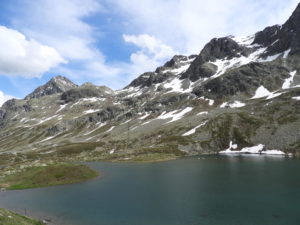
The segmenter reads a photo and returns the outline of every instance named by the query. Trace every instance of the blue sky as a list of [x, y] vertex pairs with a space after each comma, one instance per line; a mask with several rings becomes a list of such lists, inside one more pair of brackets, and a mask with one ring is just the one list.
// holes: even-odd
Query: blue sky
[[119, 89], [125, 86], [133, 79], [143, 72], [154, 70], [157, 66], [161, 65], [175, 54], [198, 54], [203, 46], [212, 38], [230, 35], [248, 35], [274, 24], [281, 24], [288, 18], [299, 2], [295, 0], [274, 0], [270, 1], [258, 0], [227, 0], [226, 3], [222, 0], [79, 0], [0, 0], [0, 105], [6, 100], [12, 97], [22, 98], [55, 75], [62, 75], [67, 77], [77, 84], [92, 82], [98, 85], [105, 85], [114, 89]]

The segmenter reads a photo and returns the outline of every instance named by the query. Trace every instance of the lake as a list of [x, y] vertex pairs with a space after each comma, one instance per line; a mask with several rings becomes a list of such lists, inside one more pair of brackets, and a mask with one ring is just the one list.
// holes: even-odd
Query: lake
[[93, 168], [102, 172], [102, 176], [94, 180], [78, 184], [28, 190], [0, 192], [0, 206], [40, 218], [51, 218], [56, 225], [68, 224], [77, 225], [261, 225], [299, 225], [300, 217], [300, 159], [270, 156], [250, 156], [213, 156], [185, 158], [167, 162], [155, 163], [116, 163], [102, 162], [86, 163]]

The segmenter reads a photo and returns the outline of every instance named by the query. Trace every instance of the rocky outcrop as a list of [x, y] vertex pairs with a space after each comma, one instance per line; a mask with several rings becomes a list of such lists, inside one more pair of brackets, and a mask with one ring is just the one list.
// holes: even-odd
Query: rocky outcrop
[[285, 51], [290, 51], [289, 54], [292, 55], [299, 54], [300, 50], [300, 3], [286, 23], [281, 26], [277, 25], [270, 27], [268, 27], [262, 31], [257, 33], [255, 37], [254, 43], [267, 47], [267, 49], [263, 56], [270, 56], [281, 53]]
[[152, 72], [148, 72], [143, 74], [136, 79], [131, 82], [127, 88], [130, 87], [141, 87], [141, 88], [145, 87], [149, 87], [154, 84], [161, 83], [170, 77], [171, 74], [166, 73], [166, 74]]
[[241, 46], [236, 42], [228, 37], [223, 38], [214, 38], [207, 44], [205, 46], [186, 72], [181, 76], [182, 79], [189, 78], [192, 82], [196, 81], [200, 78], [204, 78], [211, 77], [216, 71], [215, 66], [209, 63], [214, 61], [218, 59], [225, 59], [223, 58], [231, 59], [234, 57], [244, 56], [248, 56], [251, 51], [247, 47]]
[[105, 89], [98, 88], [95, 86], [89, 85], [85, 85], [78, 88], [73, 89], [63, 92], [61, 96], [61, 101], [62, 99], [63, 104], [71, 102], [75, 102], [85, 98], [91, 98], [96, 97], [94, 98], [108, 97], [109, 95], [106, 91]]
[[276, 65], [265, 64], [259, 63], [251, 63], [246, 65], [230, 71], [225, 76], [221, 76], [217, 78], [208, 81], [202, 85], [197, 87], [193, 91], [193, 93], [200, 97], [203, 96], [214, 99], [243, 94], [249, 96], [254, 95], [255, 91], [258, 87], [262, 85], [270, 91], [274, 91], [279, 90], [282, 86], [284, 80], [290, 77], [290, 73], [288, 69], [284, 67]]
[[65, 77], [61, 76], [57, 76], [53, 78], [44, 85], [41, 86], [36, 89], [30, 94], [25, 97], [25, 99], [39, 98], [44, 96], [51, 95], [64, 92], [73, 88], [79, 87], [78, 86]]
[[134, 80], [126, 87], [124, 88], [135, 87], [139, 87], [143, 88], [145, 87], [149, 87], [153, 85], [162, 83], [175, 75], [171, 72], [183, 66], [188, 65], [196, 58], [196, 55], [185, 56], [181, 55], [175, 55], [172, 59], [167, 62], [162, 66], [157, 68], [154, 72], [148, 72], [144, 73]]

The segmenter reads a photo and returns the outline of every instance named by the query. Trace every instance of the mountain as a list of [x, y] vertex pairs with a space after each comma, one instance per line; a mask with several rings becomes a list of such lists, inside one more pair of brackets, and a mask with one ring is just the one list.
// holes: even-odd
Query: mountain
[[71, 89], [78, 87], [79, 86], [75, 84], [65, 77], [61, 76], [57, 76], [53, 78], [44, 85], [41, 86], [37, 88], [30, 94], [25, 97], [25, 99], [39, 98], [48, 95], [50, 95], [58, 93], [62, 93]]
[[186, 155], [229, 153], [291, 154], [300, 156], [300, 4], [286, 23], [269, 27], [252, 35], [241, 37], [230, 36], [211, 40], [198, 55], [185, 56], [177, 55], [153, 72], [147, 72], [139, 76], [123, 89], [114, 91], [104, 86], [98, 86], [88, 83], [78, 86], [62, 76], [55, 77], [22, 100], [9, 100], [0, 109], [0, 144], [1, 160], [5, 162], [42, 159], [85, 160], [107, 159], [112, 160], [128, 160], [163, 159]]

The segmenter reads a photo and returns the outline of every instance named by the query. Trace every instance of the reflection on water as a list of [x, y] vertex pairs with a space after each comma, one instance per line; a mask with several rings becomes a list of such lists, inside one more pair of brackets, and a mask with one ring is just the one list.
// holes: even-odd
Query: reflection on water
[[228, 225], [268, 225], [299, 224], [300, 218], [300, 179], [299, 175], [300, 167], [300, 160], [292, 158], [248, 155], [246, 156], [211, 156], [188, 158], [162, 163], [89, 163], [90, 166], [102, 172], [102, 177], [85, 183], [80, 184], [30, 190], [0, 193], [0, 206], [24, 212], [24, 208], [30, 213], [43, 218], [51, 217], [58, 224], [67, 223], [77, 225], [172, 225]]

